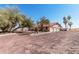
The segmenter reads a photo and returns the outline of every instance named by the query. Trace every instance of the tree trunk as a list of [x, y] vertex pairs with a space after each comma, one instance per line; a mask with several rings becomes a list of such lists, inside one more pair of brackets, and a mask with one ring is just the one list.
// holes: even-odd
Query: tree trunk
[[70, 29], [71, 31], [71, 27], [70, 25]]
[[18, 27], [12, 30], [12, 32], [13, 32], [19, 28], [21, 27]]
[[67, 28], [67, 24], [65, 24], [65, 28]]

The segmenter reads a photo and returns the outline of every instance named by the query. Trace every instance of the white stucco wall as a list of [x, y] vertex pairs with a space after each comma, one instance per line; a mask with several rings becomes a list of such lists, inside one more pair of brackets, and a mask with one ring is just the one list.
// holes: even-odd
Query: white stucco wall
[[48, 31], [53, 32], [57, 32], [61, 30], [59, 28], [56, 24], [56, 28], [54, 25], [54, 27], [50, 27], [50, 30]]

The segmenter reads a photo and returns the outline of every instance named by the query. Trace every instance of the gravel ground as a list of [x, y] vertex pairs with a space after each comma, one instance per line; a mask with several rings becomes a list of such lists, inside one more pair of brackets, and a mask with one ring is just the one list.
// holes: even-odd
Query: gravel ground
[[0, 53], [3, 54], [78, 54], [79, 52], [79, 32], [71, 32], [67, 31], [69, 32], [62, 32], [50, 33], [46, 34], [48, 33], [44, 34], [38, 35], [33, 36], [35, 35], [31, 36], [33, 35], [26, 35], [16, 34], [10, 35], [0, 36]]

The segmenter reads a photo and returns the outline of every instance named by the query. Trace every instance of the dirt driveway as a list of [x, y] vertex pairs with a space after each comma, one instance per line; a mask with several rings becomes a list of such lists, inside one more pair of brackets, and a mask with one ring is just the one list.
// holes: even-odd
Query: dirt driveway
[[54, 33], [51, 33], [39, 35], [36, 36], [24, 35], [17, 34], [11, 35], [0, 36], [0, 53], [7, 54], [7, 53], [10, 54], [29, 54], [27, 53], [32, 54], [73, 54], [71, 53], [75, 54], [79, 53], [79, 32], [58, 32]]

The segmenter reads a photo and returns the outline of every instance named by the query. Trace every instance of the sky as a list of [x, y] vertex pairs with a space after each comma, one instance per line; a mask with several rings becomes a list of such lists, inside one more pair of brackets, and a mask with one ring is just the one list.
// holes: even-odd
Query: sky
[[63, 17], [66, 16], [71, 16], [72, 17], [71, 20], [73, 23], [72, 27], [75, 28], [79, 28], [79, 4], [12, 4], [14, 5], [10, 4], [0, 4], [0, 7], [11, 6], [17, 6], [21, 12], [27, 16], [32, 17], [33, 20], [35, 21], [39, 21], [42, 16], [46, 16], [50, 21], [51, 23], [55, 22], [59, 22], [64, 28], [63, 20]]

